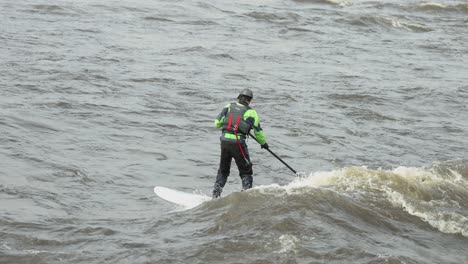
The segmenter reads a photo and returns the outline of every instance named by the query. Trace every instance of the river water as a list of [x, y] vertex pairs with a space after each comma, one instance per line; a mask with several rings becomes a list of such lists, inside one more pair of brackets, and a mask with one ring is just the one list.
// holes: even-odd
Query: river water
[[[261, 1], [117, 0], [85, 1], [57, 0], [0, 1], [0, 263], [455, 263], [468, 263], [468, 113], [468, 4], [462, 0], [267, 0]], [[188, 210], [162, 200], [153, 193], [154, 186], [163, 186], [191, 193], [210, 195], [218, 165], [220, 132], [213, 127], [213, 120], [225, 104], [232, 102], [243, 87], [254, 90], [253, 108], [258, 112], [271, 150], [302, 174], [298, 177], [250, 138], [248, 145], [254, 165], [254, 189], [242, 193], [236, 167], [232, 169], [223, 197]]]

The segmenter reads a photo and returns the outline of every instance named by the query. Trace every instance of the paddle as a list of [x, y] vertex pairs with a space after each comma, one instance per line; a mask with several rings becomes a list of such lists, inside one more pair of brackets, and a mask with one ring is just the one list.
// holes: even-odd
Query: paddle
[[[299, 174], [290, 166], [278, 156], [272, 151], [269, 148], [265, 150], [269, 151], [274, 157], [275, 157], [280, 161], [287, 167], [295, 174], [297, 175], [295, 176], [299, 176]], [[254, 135], [253, 136], [251, 132], [249, 132], [249, 135], [256, 141], [260, 144], [260, 143]]]

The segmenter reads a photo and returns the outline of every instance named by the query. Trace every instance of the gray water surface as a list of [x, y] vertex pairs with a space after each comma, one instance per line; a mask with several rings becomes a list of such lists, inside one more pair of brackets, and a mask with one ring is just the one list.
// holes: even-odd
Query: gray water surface
[[[468, 232], [468, 163], [466, 153], [468, 142], [468, 61], [467, 2], [457, 0], [409, 1], [322, 0], [208, 1], [112, 1], [28, 0], [19, 2], [0, 0], [0, 206], [0, 263], [465, 263], [468, 258], [466, 251]], [[222, 198], [188, 210], [162, 200], [153, 193], [153, 186], [163, 186], [193, 193], [210, 194], [218, 165], [220, 132], [213, 127], [213, 120], [225, 104], [232, 102], [243, 87], [255, 91], [252, 106], [258, 111], [270, 148], [306, 177], [300, 179], [251, 139], [248, 143], [254, 166], [254, 190], [241, 193], [238, 172], [234, 167]]]

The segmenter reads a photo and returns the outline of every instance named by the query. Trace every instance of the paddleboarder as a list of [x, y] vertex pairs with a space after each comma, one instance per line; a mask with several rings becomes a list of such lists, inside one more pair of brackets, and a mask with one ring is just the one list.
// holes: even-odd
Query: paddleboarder
[[221, 144], [220, 163], [212, 195], [213, 199], [219, 197], [225, 185], [230, 172], [232, 158], [234, 158], [239, 171], [239, 175], [242, 181], [242, 190], [251, 189], [253, 180], [252, 176], [253, 172], [246, 141], [246, 138], [252, 128], [255, 135], [256, 141], [260, 144], [262, 149], [270, 149], [266, 142], [264, 133], [261, 127], [258, 115], [256, 111], [249, 106], [253, 98], [253, 92], [249, 89], [243, 89], [239, 94], [237, 98], [238, 102], [231, 103], [225, 106], [217, 117], [214, 122], [215, 127], [222, 130], [222, 134], [220, 138]]

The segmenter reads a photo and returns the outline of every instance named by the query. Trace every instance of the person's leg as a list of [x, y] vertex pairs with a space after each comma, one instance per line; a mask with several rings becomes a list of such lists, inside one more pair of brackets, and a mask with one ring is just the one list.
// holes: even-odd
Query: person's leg
[[216, 180], [214, 186], [212, 197], [214, 198], [218, 198], [221, 194], [222, 190], [224, 187], [226, 183], [228, 177], [230, 173], [231, 162], [232, 158], [229, 147], [227, 143], [228, 142], [221, 141], [221, 146], [220, 161], [219, 168], [217, 174]]
[[234, 158], [239, 171], [239, 175], [242, 180], [242, 189], [245, 190], [252, 188], [253, 177], [252, 176], [253, 172], [249, 154], [247, 146], [244, 140], [241, 143], [245, 157], [242, 154], [242, 153], [239, 148], [238, 144], [237, 143], [234, 150], [233, 148], [233, 156]]

